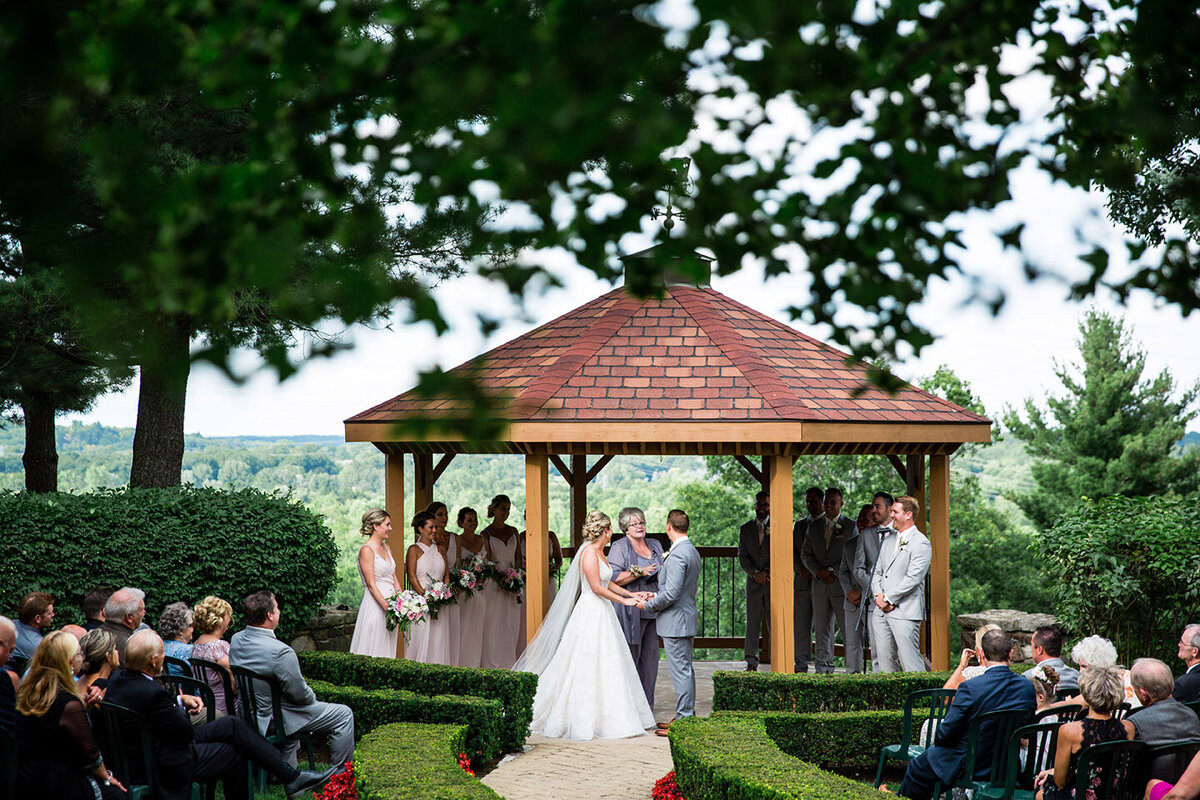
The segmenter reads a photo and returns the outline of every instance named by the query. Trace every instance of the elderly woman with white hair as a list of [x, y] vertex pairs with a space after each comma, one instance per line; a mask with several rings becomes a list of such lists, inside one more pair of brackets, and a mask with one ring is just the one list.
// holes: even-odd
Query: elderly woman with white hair
[[[608, 560], [613, 570], [612, 582], [631, 592], [658, 592], [658, 570], [664, 561], [663, 546], [656, 540], [647, 538], [645, 513], [636, 507], [626, 507], [618, 515], [618, 525], [624, 537], [611, 545]], [[654, 613], [614, 602], [614, 607], [649, 705], [653, 708], [659, 661], [658, 639]]]
[[[1132, 708], [1137, 708], [1142, 705], [1133, 690], [1128, 669], [1117, 665], [1117, 651], [1112, 642], [1098, 635], [1093, 635], [1083, 639], [1074, 646], [1071, 652], [1071, 658], [1079, 667], [1082, 674], [1083, 669], [1101, 667], [1117, 667], [1122, 680], [1124, 696], [1123, 700]], [[1080, 696], [1068, 701], [1082, 706], [1084, 704]]]

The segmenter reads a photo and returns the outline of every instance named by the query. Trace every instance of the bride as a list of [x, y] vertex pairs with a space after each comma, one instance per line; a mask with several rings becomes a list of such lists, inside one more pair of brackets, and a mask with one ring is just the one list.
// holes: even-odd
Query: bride
[[513, 669], [535, 673], [540, 676], [534, 701], [531, 731], [545, 736], [578, 740], [637, 736], [655, 723], [611, 601], [631, 606], [651, 595], [631, 592], [610, 582], [613, 572], [603, 553], [612, 536], [611, 520], [603, 512], [591, 511], [586, 518], [582, 536], [586, 543], [580, 547], [543, 624]]

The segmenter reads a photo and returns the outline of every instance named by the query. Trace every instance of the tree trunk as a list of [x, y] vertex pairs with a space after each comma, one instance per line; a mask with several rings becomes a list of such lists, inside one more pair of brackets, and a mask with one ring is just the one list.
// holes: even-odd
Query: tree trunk
[[46, 391], [35, 391], [27, 394], [22, 404], [25, 432], [25, 448], [22, 461], [25, 473], [25, 487], [27, 491], [40, 493], [57, 492], [57, 473], [58, 459], [55, 428], [56, 410], [53, 393]]
[[146, 328], [145, 341], [154, 343], [153, 352], [148, 352], [140, 368], [138, 415], [133, 444], [130, 486], [145, 488], [171, 487], [180, 485], [184, 447], [184, 420], [187, 386], [190, 370], [190, 351], [191, 327], [185, 319], [160, 319]]

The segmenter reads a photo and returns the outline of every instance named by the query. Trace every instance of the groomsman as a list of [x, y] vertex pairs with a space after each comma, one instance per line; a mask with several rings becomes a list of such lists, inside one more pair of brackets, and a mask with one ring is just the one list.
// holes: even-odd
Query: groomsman
[[796, 522], [793, 529], [794, 596], [795, 673], [807, 673], [812, 649], [812, 573], [803, 565], [802, 556], [803, 543], [809, 527], [822, 518], [824, 493], [820, 487], [814, 486], [806, 490], [805, 501], [809, 516]]
[[926, 666], [919, 647], [919, 629], [924, 616], [924, 583], [931, 561], [930, 541], [916, 528], [915, 519], [921, 510], [916, 498], [905, 496], [896, 499], [891, 508], [891, 529], [885, 531], [871, 585], [874, 606], [871, 610], [870, 627], [873, 652], [877, 652], [880, 670], [884, 672], [907, 671], [926, 671]]
[[[849, 542], [844, 549], [842, 581], [844, 587], [852, 580], [855, 591], [853, 595], [847, 588], [846, 612], [847, 628], [846, 640], [847, 652], [847, 671], [852, 671], [849, 651], [851, 637], [855, 639], [859, 647], [869, 638], [871, 610], [874, 606], [871, 590], [872, 576], [877, 560], [884, 527], [890, 518], [890, 509], [895, 500], [891, 494], [884, 492], [876, 492], [871, 505], [862, 507], [869, 513], [867, 527], [860, 528], [858, 536], [852, 546]], [[872, 671], [880, 671], [877, 647], [872, 643], [871, 653]]]
[[738, 550], [739, 563], [746, 575], [746, 627], [744, 651], [747, 671], [756, 671], [760, 661], [759, 657], [760, 635], [763, 620], [769, 621], [770, 580], [769, 493], [761, 490], [755, 497], [755, 517], [740, 527]]
[[[860, 588], [854, 577], [854, 563], [864, 531], [868, 531], [873, 528], [874, 510], [871, 504], [861, 505], [855, 524], [856, 533], [844, 542], [842, 558], [838, 570], [838, 578], [845, 596], [843, 607], [843, 618], [846, 623], [843, 632], [846, 672], [851, 673], [864, 672], [863, 649], [864, 636], [861, 615], [863, 604], [864, 590]], [[869, 582], [866, 591], [869, 591]]]
[[831, 674], [834, 670], [834, 620], [845, 637], [846, 628], [844, 610], [845, 594], [836, 574], [841, 564], [844, 542], [856, 532], [855, 524], [840, 513], [845, 500], [840, 488], [830, 487], [823, 494], [823, 516], [818, 522], [809, 524], [802, 549], [802, 564], [815, 576], [811, 588], [813, 624], [816, 636], [816, 669], [818, 673]]

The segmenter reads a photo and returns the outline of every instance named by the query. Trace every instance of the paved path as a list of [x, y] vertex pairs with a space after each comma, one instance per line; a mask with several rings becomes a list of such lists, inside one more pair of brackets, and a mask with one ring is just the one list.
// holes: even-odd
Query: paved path
[[[649, 800], [654, 782], [673, 769], [667, 738], [652, 735], [616, 740], [598, 740], [578, 742], [534, 736], [529, 737], [524, 753], [509, 757], [482, 780], [507, 800], [609, 800]], [[697, 690], [697, 715], [708, 716], [712, 709], [712, 673], [717, 670], [736, 670], [744, 667], [743, 662], [696, 662]], [[666, 720], [673, 717], [675, 698], [665, 662], [661, 661], [655, 695], [655, 711], [657, 719]]]

